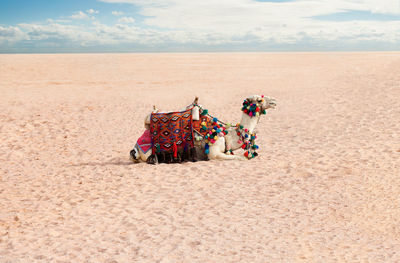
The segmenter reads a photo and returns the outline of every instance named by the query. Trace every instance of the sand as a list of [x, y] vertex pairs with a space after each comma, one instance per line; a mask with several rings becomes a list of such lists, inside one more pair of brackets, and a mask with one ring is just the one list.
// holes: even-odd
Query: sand
[[[212, 54], [79, 54], [57, 55], [0, 55], [0, 262], [400, 262], [400, 53], [216, 53]], [[277, 98], [278, 109], [268, 111], [257, 127], [260, 156], [250, 161], [215, 161], [166, 165], [131, 164], [128, 153], [143, 131], [143, 120], [154, 104], [165, 110], [179, 109], [191, 102], [196, 94], [207, 110], [223, 120], [235, 123], [240, 120], [242, 99], [251, 94], [264, 94]]]

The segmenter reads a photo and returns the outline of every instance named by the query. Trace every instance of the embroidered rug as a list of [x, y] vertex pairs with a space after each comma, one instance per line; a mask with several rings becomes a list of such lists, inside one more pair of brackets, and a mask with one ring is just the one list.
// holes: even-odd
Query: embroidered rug
[[147, 153], [152, 147], [151, 136], [150, 130], [146, 129], [144, 133], [142, 135], [137, 141], [137, 145], [143, 153]]
[[157, 113], [152, 113], [150, 123], [150, 130], [153, 146], [152, 148], [153, 154], [157, 153], [172, 153], [177, 151], [175, 150], [183, 149], [187, 147], [192, 149], [194, 146], [193, 137], [192, 116], [191, 112], [192, 108], [181, 112]]

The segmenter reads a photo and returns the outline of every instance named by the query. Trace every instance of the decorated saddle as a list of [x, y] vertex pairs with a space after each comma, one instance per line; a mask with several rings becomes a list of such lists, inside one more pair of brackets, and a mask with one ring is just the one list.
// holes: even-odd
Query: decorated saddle
[[193, 124], [192, 115], [192, 107], [186, 110], [178, 112], [158, 113], [152, 113], [150, 119], [150, 130], [152, 146], [152, 154], [151, 158], [157, 157], [157, 162], [179, 162], [187, 160], [195, 161], [194, 150]]

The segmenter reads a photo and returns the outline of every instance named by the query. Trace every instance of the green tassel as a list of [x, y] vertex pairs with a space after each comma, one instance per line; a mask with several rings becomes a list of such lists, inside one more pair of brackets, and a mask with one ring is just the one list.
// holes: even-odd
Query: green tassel
[[159, 153], [161, 152], [160, 147], [160, 146], [158, 143], [156, 146], [156, 152]]
[[206, 109], [204, 109], [201, 114], [203, 116], [208, 114], [208, 110]]

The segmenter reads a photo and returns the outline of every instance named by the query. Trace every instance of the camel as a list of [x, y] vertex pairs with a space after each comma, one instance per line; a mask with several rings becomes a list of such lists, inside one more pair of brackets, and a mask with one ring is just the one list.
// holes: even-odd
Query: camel
[[[195, 146], [198, 159], [203, 160], [247, 160], [258, 155], [255, 150], [259, 147], [253, 143], [256, 137], [254, 131], [263, 113], [268, 109], [274, 109], [276, 106], [276, 100], [270, 97], [264, 96], [254, 95], [244, 99], [242, 110], [242, 117], [240, 123], [234, 126], [223, 124], [218, 125], [225, 131], [219, 135], [218, 138], [205, 138], [195, 134], [196, 139], [197, 138]], [[145, 152], [136, 144], [130, 154], [131, 160], [135, 162], [140, 162], [157, 163], [157, 160], [149, 161], [150, 157], [152, 153], [151, 150]], [[186, 107], [185, 109], [193, 108], [192, 111], [193, 120], [198, 120], [199, 116], [204, 110], [202, 106], [198, 104], [198, 99], [197, 96], [193, 103]], [[247, 150], [244, 155], [236, 155], [232, 152], [241, 148]], [[150, 119], [151, 113], [145, 119], [145, 128], [149, 130]], [[160, 112], [154, 106], [153, 113]], [[217, 123], [222, 123], [215, 119]], [[150, 131], [146, 130], [145, 133]], [[226, 135], [220, 135], [227, 133]]]

